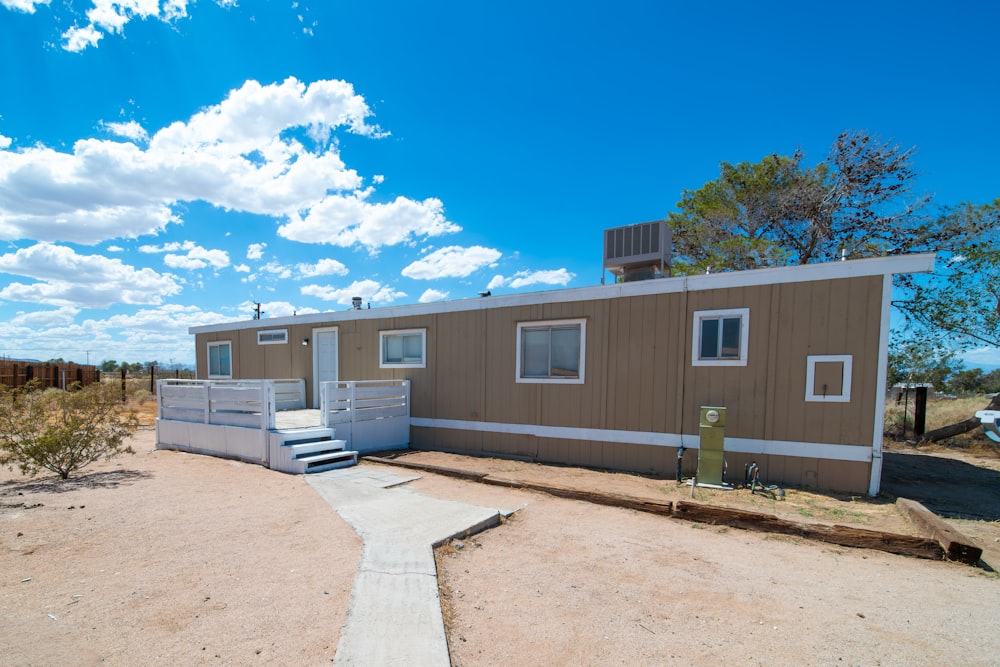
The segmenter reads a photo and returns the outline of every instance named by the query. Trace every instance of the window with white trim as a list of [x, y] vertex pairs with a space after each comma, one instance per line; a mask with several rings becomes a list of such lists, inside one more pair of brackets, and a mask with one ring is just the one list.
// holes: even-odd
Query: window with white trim
[[692, 342], [692, 366], [745, 366], [747, 362], [747, 353], [749, 322], [749, 308], [697, 311], [694, 314]]
[[517, 323], [516, 361], [516, 381], [520, 383], [551, 383], [584, 384], [586, 324], [586, 319], [573, 319]]
[[277, 329], [273, 330], [261, 330], [257, 332], [257, 340], [259, 345], [278, 344], [287, 344], [288, 340], [288, 333], [287, 329]]
[[231, 341], [208, 342], [208, 378], [232, 378], [231, 350]]
[[807, 360], [807, 367], [805, 401], [810, 402], [850, 402], [851, 396], [853, 355], [808, 355]]
[[426, 368], [426, 329], [410, 329], [408, 330], [380, 331], [380, 368]]

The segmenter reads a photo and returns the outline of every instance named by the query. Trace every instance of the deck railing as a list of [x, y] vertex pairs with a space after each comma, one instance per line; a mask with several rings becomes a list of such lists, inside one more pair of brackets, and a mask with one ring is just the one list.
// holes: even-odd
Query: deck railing
[[[270, 465], [271, 458], [269, 434], [276, 432], [276, 412], [305, 408], [305, 381], [300, 379], [264, 380], [198, 380], [160, 379], [158, 383], [157, 446], [238, 458]], [[409, 380], [325, 382], [321, 384], [321, 422], [323, 428], [333, 428], [333, 438], [346, 441], [345, 449], [364, 452], [404, 448], [409, 444], [410, 411]]]
[[[275, 424], [275, 413], [279, 405], [304, 405], [304, 380], [195, 380], [161, 379], [158, 383], [158, 415], [160, 419], [225, 426], [235, 426], [251, 428], [272, 429]], [[296, 393], [301, 394], [301, 399], [295, 397]]]
[[320, 383], [322, 425], [335, 429], [336, 438], [346, 440], [348, 449], [364, 452], [404, 448], [409, 445], [410, 415], [410, 380], [374, 380], [370, 381], [334, 381]]

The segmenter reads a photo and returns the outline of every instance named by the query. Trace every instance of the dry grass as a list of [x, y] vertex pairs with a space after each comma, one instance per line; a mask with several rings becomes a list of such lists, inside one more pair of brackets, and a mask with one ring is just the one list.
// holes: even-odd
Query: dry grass
[[[926, 427], [928, 431], [959, 422], [974, 416], [975, 412], [984, 409], [991, 400], [985, 396], [974, 396], [952, 399], [930, 397], [927, 404]], [[905, 441], [913, 438], [913, 397], [911, 396], [908, 406], [903, 403], [897, 404], [891, 400], [886, 403], [885, 432], [888, 439], [896, 441]], [[939, 443], [942, 447], [967, 449], [978, 453], [1000, 455], [1000, 447], [985, 436], [981, 427], [970, 432]], [[903, 429], [904, 415], [905, 413], [905, 436]]]
[[128, 405], [129, 409], [134, 410], [138, 418], [141, 429], [154, 428], [158, 410], [156, 401], [154, 397], [152, 400], [146, 400], [142, 401], [130, 400]]

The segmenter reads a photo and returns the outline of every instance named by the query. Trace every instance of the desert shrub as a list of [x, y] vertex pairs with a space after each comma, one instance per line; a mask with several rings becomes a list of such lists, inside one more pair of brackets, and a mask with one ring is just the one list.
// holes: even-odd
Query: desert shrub
[[143, 406], [148, 401], [154, 398], [154, 396], [148, 389], [142, 388], [137, 388], [130, 392], [129, 393], [129, 398], [140, 406]]
[[15, 389], [0, 387], [0, 462], [20, 469], [23, 474], [33, 476], [42, 470], [50, 470], [66, 480], [72, 473], [100, 459], [109, 459], [121, 454], [135, 452], [123, 442], [137, 430], [138, 423], [135, 413], [124, 408], [120, 401], [120, 391], [113, 386], [96, 383], [83, 388], [76, 386], [71, 391], [49, 390], [40, 392], [35, 384]]

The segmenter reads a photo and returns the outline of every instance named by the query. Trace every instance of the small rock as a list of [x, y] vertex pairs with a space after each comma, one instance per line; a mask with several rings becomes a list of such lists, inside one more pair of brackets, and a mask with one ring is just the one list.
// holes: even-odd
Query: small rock
[[455, 540], [454, 545], [455, 549], [459, 550], [463, 549], [465, 545], [464, 542]]
[[858, 612], [857, 614], [856, 612], [856, 616], [863, 619], [866, 616], [862, 613]]
[[23, 534], [22, 532], [17, 532], [16, 537], [20, 537], [24, 535]]

